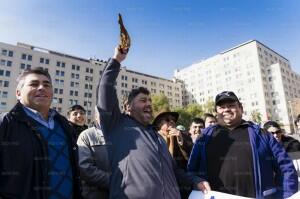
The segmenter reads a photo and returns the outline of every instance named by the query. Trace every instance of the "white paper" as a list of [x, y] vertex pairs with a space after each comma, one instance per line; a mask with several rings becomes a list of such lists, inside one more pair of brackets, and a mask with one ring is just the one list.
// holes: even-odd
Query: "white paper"
[[200, 191], [197, 191], [193, 190], [190, 195], [189, 198], [190, 199], [253, 199], [251, 198], [245, 197], [233, 195], [215, 191], [210, 191], [206, 194], [202, 194], [204, 193]]
[[[190, 195], [189, 198], [190, 199], [251, 199], [251, 198], [239, 196], [224, 193], [215, 191], [211, 191], [206, 194], [202, 194], [204, 193], [200, 191], [197, 191], [193, 190]], [[295, 194], [288, 198], [286, 199], [300, 199], [300, 191], [296, 193]]]

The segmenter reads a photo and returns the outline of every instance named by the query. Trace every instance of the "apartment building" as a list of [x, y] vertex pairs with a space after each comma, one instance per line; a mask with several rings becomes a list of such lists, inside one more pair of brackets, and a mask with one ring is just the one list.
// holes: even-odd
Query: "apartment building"
[[176, 70], [174, 74], [175, 78], [183, 81], [185, 90], [183, 92], [183, 105], [194, 103], [204, 104], [208, 99], [213, 99], [220, 92], [226, 90], [232, 90], [237, 94], [244, 106], [244, 119], [251, 119], [252, 112], [260, 112], [263, 121], [272, 120], [279, 121], [285, 128], [287, 132], [292, 132], [292, 126], [293, 118], [298, 112], [292, 111], [297, 109], [297, 103], [291, 103], [300, 98], [300, 75], [293, 71], [290, 65], [289, 60], [260, 42], [255, 40], [251, 40], [197, 63], [180, 70]]
[[[87, 117], [89, 122], [93, 119], [94, 107], [96, 103], [96, 90], [97, 84], [105, 66], [106, 61], [94, 59], [86, 59], [27, 44], [21, 43], [17, 43], [17, 45], [13, 45], [0, 42], [0, 112], [5, 112], [10, 110], [16, 102], [15, 92], [16, 84], [16, 79], [22, 70], [32, 67], [42, 67], [48, 70], [52, 78], [54, 88], [54, 96], [52, 104], [53, 108], [65, 115], [69, 107], [75, 104], [79, 104], [85, 107], [87, 111]], [[118, 77], [116, 86], [119, 99], [124, 95], [128, 94], [131, 89], [141, 86], [148, 88], [152, 94], [157, 94], [162, 93], [167, 96], [172, 107], [182, 106], [182, 82], [178, 80], [170, 80], [141, 73], [130, 70], [128, 70], [123, 66]]]

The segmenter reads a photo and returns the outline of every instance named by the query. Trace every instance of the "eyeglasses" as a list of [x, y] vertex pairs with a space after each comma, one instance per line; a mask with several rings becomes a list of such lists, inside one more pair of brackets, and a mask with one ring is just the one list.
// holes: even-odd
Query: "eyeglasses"
[[278, 134], [282, 133], [281, 130], [278, 130], [274, 132], [273, 132], [268, 131], [273, 134]]

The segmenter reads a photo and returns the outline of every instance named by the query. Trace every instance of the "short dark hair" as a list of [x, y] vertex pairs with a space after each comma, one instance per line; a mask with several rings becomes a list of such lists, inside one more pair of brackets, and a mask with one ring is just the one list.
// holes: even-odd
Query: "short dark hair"
[[68, 117], [72, 111], [77, 110], [82, 110], [85, 114], [86, 112], [86, 111], [82, 106], [77, 104], [78, 105], [74, 105], [69, 108], [67, 112]]
[[216, 118], [213, 114], [209, 113], [204, 113], [203, 118], [204, 116], [204, 120], [205, 122], [206, 118], [211, 117], [211, 118], [215, 118], [216, 120]]
[[277, 122], [273, 121], [268, 121], [264, 124], [263, 128], [266, 130], [270, 128], [270, 127], [274, 127], [280, 129], [281, 129], [279, 124]]
[[17, 82], [17, 89], [20, 89], [18, 88], [23, 87], [23, 84], [22, 83], [27, 75], [32, 74], [44, 75], [45, 76], [49, 79], [50, 83], [52, 83], [51, 77], [49, 73], [48, 74], [48, 70], [41, 67], [33, 67], [35, 68], [30, 68], [23, 70], [19, 76], [18, 76], [16, 80]]
[[150, 95], [150, 93], [148, 89], [144, 87], [138, 87], [140, 88], [132, 89], [128, 96], [127, 101], [126, 103], [129, 104], [132, 102], [135, 97], [141, 93], [145, 94], [146, 95]]
[[204, 127], [205, 123], [204, 120], [202, 118], [196, 117], [197, 118], [193, 118], [192, 123], [201, 124], [202, 123]]

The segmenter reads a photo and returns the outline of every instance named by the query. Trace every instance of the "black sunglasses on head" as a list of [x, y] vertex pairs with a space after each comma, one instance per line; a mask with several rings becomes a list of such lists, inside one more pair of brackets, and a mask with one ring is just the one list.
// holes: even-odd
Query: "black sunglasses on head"
[[278, 134], [282, 133], [281, 130], [278, 130], [274, 132], [269, 132], [273, 134]]

